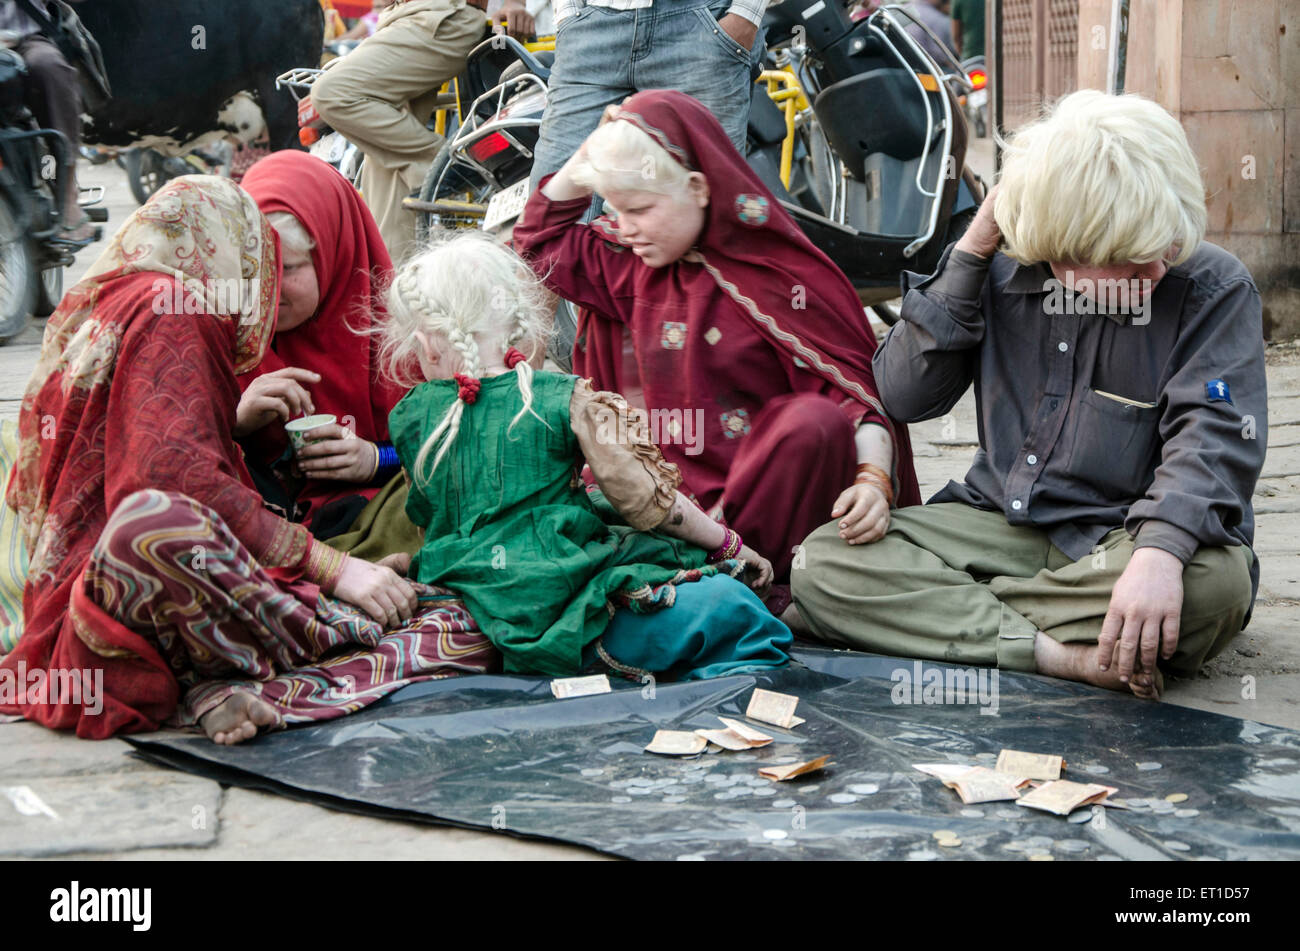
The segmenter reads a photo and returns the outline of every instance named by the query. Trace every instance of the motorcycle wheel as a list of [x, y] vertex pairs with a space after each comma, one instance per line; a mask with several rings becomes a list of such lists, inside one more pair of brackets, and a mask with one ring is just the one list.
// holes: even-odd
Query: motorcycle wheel
[[37, 289], [37, 297], [34, 309], [34, 315], [38, 317], [47, 317], [52, 314], [60, 302], [63, 295], [64, 277], [64, 268], [60, 266], [54, 266], [41, 271]]
[[165, 169], [165, 158], [159, 153], [151, 149], [131, 149], [125, 156], [123, 164], [133, 197], [142, 205], [164, 184], [172, 177]]
[[8, 201], [0, 196], [0, 345], [21, 334], [28, 324], [35, 301], [38, 283], [32, 246], [21, 229]]
[[[427, 202], [450, 199], [485, 204], [498, 189], [494, 183], [472, 167], [455, 161], [451, 139], [447, 139], [435, 156], [419, 193], [420, 200]], [[420, 211], [417, 215], [417, 239], [424, 245], [438, 230], [472, 228], [479, 227], [480, 219], [469, 215], [441, 214]]]

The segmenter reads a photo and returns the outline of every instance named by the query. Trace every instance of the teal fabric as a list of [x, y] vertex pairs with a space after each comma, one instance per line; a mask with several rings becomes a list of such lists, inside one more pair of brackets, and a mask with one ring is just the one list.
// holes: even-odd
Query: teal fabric
[[[669, 679], [683, 680], [706, 679], [785, 665], [793, 637], [787, 626], [769, 612], [760, 599], [742, 582], [720, 574], [676, 587], [676, 601], [670, 609], [654, 614], [640, 614], [623, 609], [617, 611], [599, 642], [609, 656], [621, 665], [666, 674]], [[585, 655], [589, 666], [599, 661], [594, 644]]]

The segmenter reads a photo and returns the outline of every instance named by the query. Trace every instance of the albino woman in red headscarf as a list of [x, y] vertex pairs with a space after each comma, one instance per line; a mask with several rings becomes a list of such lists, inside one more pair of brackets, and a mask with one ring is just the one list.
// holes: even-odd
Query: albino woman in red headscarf
[[[241, 183], [280, 234], [284, 265], [276, 329], [270, 350], [255, 372], [241, 378], [242, 395], [235, 428], [257, 483], [267, 500], [306, 525], [321, 540], [346, 532], [365, 505], [400, 468], [388, 437], [387, 416], [403, 392], [384, 380], [375, 361], [373, 336], [358, 334], [384, 318], [381, 291], [392, 277], [392, 263], [373, 217], [356, 190], [331, 166], [303, 152], [279, 151], [255, 163]], [[286, 420], [306, 414], [332, 414], [339, 423], [312, 432], [323, 439], [292, 458], [284, 429]]]
[[[920, 502], [906, 429], [884, 415], [870, 368], [877, 341], [848, 278], [808, 240], [730, 143], [716, 119], [701, 103], [677, 91], [641, 92], [607, 111], [605, 121], [568, 163], [532, 196], [513, 235], [517, 247], [554, 291], [584, 307], [575, 342], [574, 368], [600, 388], [644, 397], [654, 439], [683, 475], [683, 489], [773, 563], [778, 583], [787, 582], [798, 544], [829, 518], [837, 518], [846, 544], [866, 544], [885, 534], [891, 505]], [[594, 190], [603, 195], [618, 217], [581, 224]], [[768, 600], [777, 613], [788, 604], [788, 587]]]

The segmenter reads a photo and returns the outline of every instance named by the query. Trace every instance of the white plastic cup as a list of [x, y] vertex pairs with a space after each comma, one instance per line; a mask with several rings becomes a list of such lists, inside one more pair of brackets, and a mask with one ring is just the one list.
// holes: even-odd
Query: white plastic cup
[[319, 440], [320, 436], [313, 439], [312, 432], [322, 427], [335, 424], [337, 420], [336, 416], [329, 414], [317, 414], [309, 416], [293, 419], [285, 423], [285, 430], [289, 437], [295, 455], [301, 452], [306, 445]]

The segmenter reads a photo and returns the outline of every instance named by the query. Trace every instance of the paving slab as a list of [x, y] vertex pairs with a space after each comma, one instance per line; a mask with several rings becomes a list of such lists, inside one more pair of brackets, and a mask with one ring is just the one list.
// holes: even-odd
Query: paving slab
[[222, 792], [217, 782], [172, 771], [154, 770], [134, 774], [62, 777], [6, 776], [0, 789], [0, 856], [46, 857], [78, 853], [107, 853], [153, 847], [202, 847], [211, 844], [217, 836]]
[[0, 724], [0, 785], [9, 785], [15, 777], [61, 777], [102, 775], [107, 772], [135, 772], [153, 770], [152, 765], [132, 754], [131, 747], [120, 739], [97, 741], [82, 740], [71, 733], [51, 731], [33, 722]]

